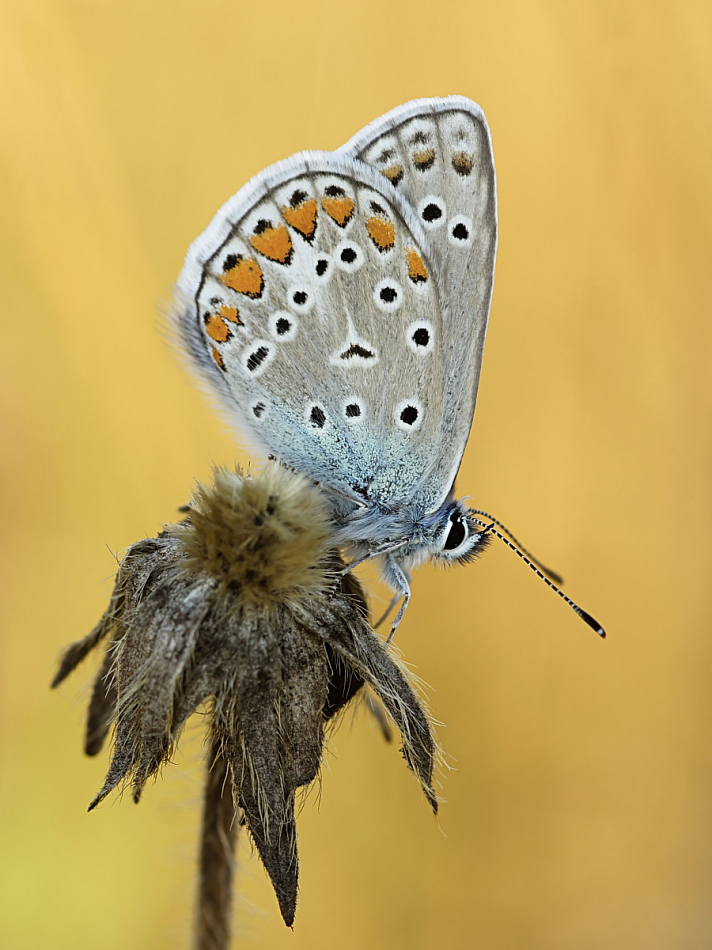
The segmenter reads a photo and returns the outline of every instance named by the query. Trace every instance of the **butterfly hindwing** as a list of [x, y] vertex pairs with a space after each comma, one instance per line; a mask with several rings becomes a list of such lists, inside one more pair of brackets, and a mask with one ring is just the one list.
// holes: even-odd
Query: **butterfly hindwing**
[[273, 454], [314, 479], [366, 501], [391, 503], [409, 498], [429, 465], [443, 425], [441, 394], [445, 385], [442, 296], [438, 282], [442, 267], [410, 205], [374, 169], [348, 156], [314, 152], [297, 155], [262, 172], [223, 207], [204, 234], [191, 246], [179, 282], [181, 334], [190, 352], [241, 426]]
[[416, 100], [398, 107], [358, 132], [339, 152], [356, 157], [378, 170], [410, 205], [426, 232], [440, 265], [444, 304], [443, 349], [444, 368], [447, 384], [442, 391], [442, 431], [434, 447], [431, 468], [422, 491], [426, 508], [438, 507], [451, 488], [470, 430], [474, 410], [493, 285], [497, 234], [496, 181], [490, 134], [482, 109], [470, 100], [458, 95], [440, 99]]

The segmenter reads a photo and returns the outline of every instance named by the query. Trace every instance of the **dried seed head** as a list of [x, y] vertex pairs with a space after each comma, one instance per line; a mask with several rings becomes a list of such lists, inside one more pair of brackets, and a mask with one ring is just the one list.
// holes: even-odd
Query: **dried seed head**
[[185, 555], [179, 567], [188, 574], [204, 573], [218, 579], [220, 594], [239, 591], [242, 606], [269, 605], [299, 601], [306, 596], [324, 591], [333, 578], [328, 569], [328, 557], [335, 552], [328, 505], [322, 493], [307, 479], [275, 462], [269, 462], [258, 479], [223, 468], [215, 469], [213, 485], [198, 484], [191, 499], [189, 516], [183, 524], [167, 526], [166, 533], [182, 541]]
[[235, 801], [273, 883], [284, 921], [291, 927], [296, 907], [298, 876], [295, 793], [318, 776], [327, 724], [367, 683], [379, 698], [401, 735], [406, 762], [417, 777], [434, 811], [438, 803], [431, 783], [437, 750], [429, 721], [403, 667], [368, 625], [365, 596], [356, 577], [347, 573], [334, 542], [327, 503], [319, 489], [293, 471], [271, 463], [258, 478], [218, 469], [213, 486], [197, 486], [186, 521], [131, 546], [121, 564], [109, 607], [99, 624], [84, 640], [68, 647], [53, 685], [58, 685], [95, 646], [108, 639], [110, 645], [91, 699], [85, 750], [96, 755], [113, 721], [115, 736], [112, 760], [104, 785], [90, 806], [95, 807], [117, 786], [131, 784], [137, 802], [145, 785], [171, 757], [188, 717], [204, 704], [210, 721], [211, 746], [230, 780]]

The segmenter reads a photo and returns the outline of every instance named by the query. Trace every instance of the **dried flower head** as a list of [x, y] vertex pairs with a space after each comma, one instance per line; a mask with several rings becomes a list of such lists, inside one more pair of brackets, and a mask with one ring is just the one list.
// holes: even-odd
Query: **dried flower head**
[[[169, 760], [188, 717], [205, 703], [210, 717], [212, 779], [205, 796], [221, 812], [224, 832], [229, 833], [220, 775], [230, 775], [235, 803], [271, 879], [284, 920], [290, 927], [295, 914], [298, 872], [294, 793], [315, 779], [321, 763], [326, 725], [366, 683], [375, 691], [402, 736], [405, 760], [418, 778], [434, 811], [438, 805], [432, 786], [435, 745], [429, 722], [405, 672], [368, 625], [365, 597], [356, 577], [347, 573], [333, 539], [327, 504], [321, 491], [302, 476], [271, 462], [258, 478], [220, 468], [211, 486], [197, 486], [184, 521], [130, 547], [121, 563], [109, 607], [96, 628], [85, 639], [68, 647], [53, 684], [57, 686], [96, 645], [109, 641], [89, 706], [85, 751], [96, 755], [113, 724], [115, 731], [114, 753], [106, 779], [90, 810], [119, 785], [131, 785], [137, 802], [147, 781]], [[215, 855], [217, 811], [204, 813], [203, 874]], [[214, 935], [200, 946], [226, 947], [225, 925], [204, 912], [202, 925]], [[221, 893], [230, 878], [223, 860]]]
[[190, 519], [168, 529], [171, 536], [181, 540], [184, 547], [183, 569], [189, 574], [205, 572], [218, 580], [220, 595], [240, 591], [240, 603], [244, 608], [271, 607], [278, 602], [297, 608], [304, 599], [324, 592], [331, 581], [324, 566], [334, 550], [327, 503], [322, 493], [314, 490], [304, 478], [276, 463], [268, 463], [262, 478], [246, 478], [227, 469], [217, 469], [212, 486], [197, 485], [190, 503]]

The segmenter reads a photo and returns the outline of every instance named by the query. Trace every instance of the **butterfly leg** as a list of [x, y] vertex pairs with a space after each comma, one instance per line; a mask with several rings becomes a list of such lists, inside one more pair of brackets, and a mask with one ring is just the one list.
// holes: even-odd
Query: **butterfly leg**
[[381, 626], [385, 621], [397, 604], [401, 597], [401, 592], [394, 595], [384, 613], [374, 625], [374, 630]]
[[403, 601], [399, 610], [395, 618], [388, 638], [386, 642], [386, 647], [390, 644], [410, 602], [411, 594], [410, 583], [411, 579], [410, 574], [392, 557], [387, 559], [387, 575], [388, 581], [397, 591], [397, 597], [403, 596]]
[[[387, 541], [381, 545], [372, 548], [365, 554], [350, 562], [340, 573], [342, 575], [349, 573], [356, 567], [367, 561], [403, 546], [407, 541], [400, 540], [395, 542]], [[389, 611], [393, 608], [389, 607]]]
[[383, 737], [386, 742], [392, 742], [392, 736], [391, 728], [383, 708], [379, 700], [369, 693], [366, 695], [366, 704], [369, 711], [376, 721], [381, 730]]

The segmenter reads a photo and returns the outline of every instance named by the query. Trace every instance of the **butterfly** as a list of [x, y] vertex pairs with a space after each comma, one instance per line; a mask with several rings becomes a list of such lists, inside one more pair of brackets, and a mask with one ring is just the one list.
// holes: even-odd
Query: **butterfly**
[[463, 96], [413, 100], [376, 119], [335, 152], [304, 151], [264, 169], [227, 202], [189, 249], [178, 283], [176, 317], [180, 338], [197, 369], [249, 442], [317, 482], [331, 498], [337, 542], [354, 554], [352, 565], [379, 557], [385, 579], [402, 603], [391, 630], [391, 638], [410, 600], [411, 569], [428, 559], [448, 563], [469, 561], [483, 549], [499, 522], [485, 523], [453, 491], [472, 424], [493, 288], [497, 242], [496, 178], [490, 132], [482, 108]]

